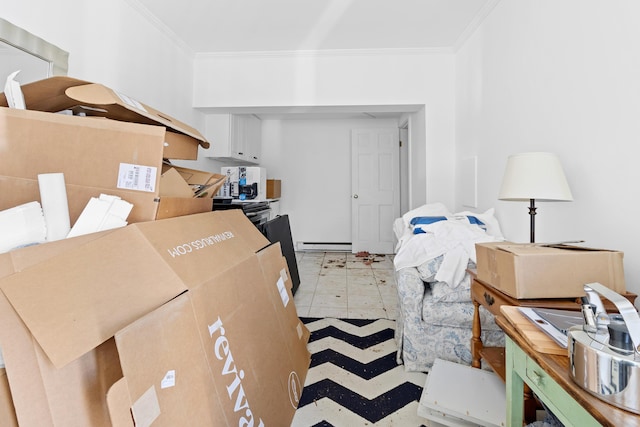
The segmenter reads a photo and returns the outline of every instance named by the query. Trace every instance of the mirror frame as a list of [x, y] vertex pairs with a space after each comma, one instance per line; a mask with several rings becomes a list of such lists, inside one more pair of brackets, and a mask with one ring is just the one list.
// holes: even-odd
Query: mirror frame
[[4, 42], [14, 47], [39, 58], [49, 63], [49, 76], [63, 75], [67, 75], [68, 69], [68, 52], [67, 52], [37, 36], [9, 22], [0, 17], [0, 41]]

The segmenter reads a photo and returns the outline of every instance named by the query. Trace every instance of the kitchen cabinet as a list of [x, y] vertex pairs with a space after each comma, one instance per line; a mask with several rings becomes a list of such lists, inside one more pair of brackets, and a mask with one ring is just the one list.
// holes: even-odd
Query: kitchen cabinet
[[205, 120], [205, 135], [212, 146], [205, 150], [203, 155], [221, 161], [233, 162], [233, 164], [259, 164], [261, 157], [261, 120], [256, 116], [249, 114], [208, 114]]

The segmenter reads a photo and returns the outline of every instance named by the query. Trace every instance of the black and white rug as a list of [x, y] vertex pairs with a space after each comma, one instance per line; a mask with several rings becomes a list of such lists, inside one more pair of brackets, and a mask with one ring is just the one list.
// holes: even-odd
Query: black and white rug
[[391, 426], [416, 427], [426, 424], [426, 420], [417, 415], [418, 404], [427, 375], [422, 373], [405, 372], [403, 366], [396, 363], [396, 346], [394, 338], [395, 321], [386, 319], [368, 320], [323, 318], [301, 318], [311, 332], [309, 343], [311, 362], [300, 403], [292, 423], [293, 427]]

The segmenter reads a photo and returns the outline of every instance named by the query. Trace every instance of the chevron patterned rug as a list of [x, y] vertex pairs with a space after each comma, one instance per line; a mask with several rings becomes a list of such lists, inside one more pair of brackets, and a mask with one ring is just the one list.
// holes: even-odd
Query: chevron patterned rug
[[427, 375], [422, 373], [405, 372], [403, 366], [395, 364], [396, 346], [394, 338], [395, 321], [386, 319], [370, 320], [322, 318], [301, 318], [311, 332], [309, 343], [311, 363], [299, 405], [292, 423], [292, 427], [325, 427], [386, 426], [418, 427], [426, 424], [426, 420], [417, 415], [418, 404]]

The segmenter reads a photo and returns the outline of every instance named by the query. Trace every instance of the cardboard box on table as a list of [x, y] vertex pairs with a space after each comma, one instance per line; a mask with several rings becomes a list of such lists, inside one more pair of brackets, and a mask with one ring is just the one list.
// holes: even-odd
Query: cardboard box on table
[[522, 244], [505, 242], [476, 243], [477, 273], [478, 279], [487, 283], [504, 293], [518, 299], [559, 298], [573, 298], [585, 295], [583, 287], [587, 283], [598, 282], [621, 294], [626, 292], [623, 263], [623, 252], [613, 250], [595, 249], [577, 246], [559, 245], [552, 246], [536, 244]]
[[[101, 84], [93, 83], [65, 76], [55, 76], [21, 86], [27, 109], [55, 113], [66, 110], [70, 110], [77, 114], [81, 113], [86, 115], [142, 124], [155, 125], [166, 129], [163, 144], [163, 157], [169, 159], [179, 159], [196, 160], [199, 144], [204, 148], [209, 148], [210, 144], [203, 135], [194, 128], [145, 104]], [[8, 107], [4, 94], [0, 94], [0, 106]]]
[[[271, 245], [240, 211], [220, 211], [130, 225], [125, 228], [42, 245], [40, 249], [63, 242], [66, 249], [49, 257], [36, 256], [40, 261], [0, 280], [2, 323], [8, 326], [0, 331], [0, 345], [17, 338], [22, 345], [12, 345], [5, 360], [19, 422], [29, 425], [133, 425], [149, 425], [213, 425], [239, 425], [241, 418], [253, 419], [255, 425], [288, 425], [293, 416], [310, 361], [306, 345], [309, 333], [295, 313], [286, 266], [278, 245]], [[19, 264], [14, 255], [39, 249], [33, 246], [6, 254]], [[13, 316], [13, 322], [7, 322], [8, 312]], [[69, 401], [85, 393], [88, 397]]]
[[127, 221], [138, 222], [208, 211], [212, 210], [212, 199], [171, 197], [163, 195], [160, 181], [166, 132], [165, 127], [144, 125], [119, 121], [4, 108], [0, 107], [0, 192], [0, 211], [25, 203], [40, 199], [37, 174], [64, 172], [71, 223], [73, 224], [92, 197], [98, 197], [102, 193], [118, 196], [134, 205]]

